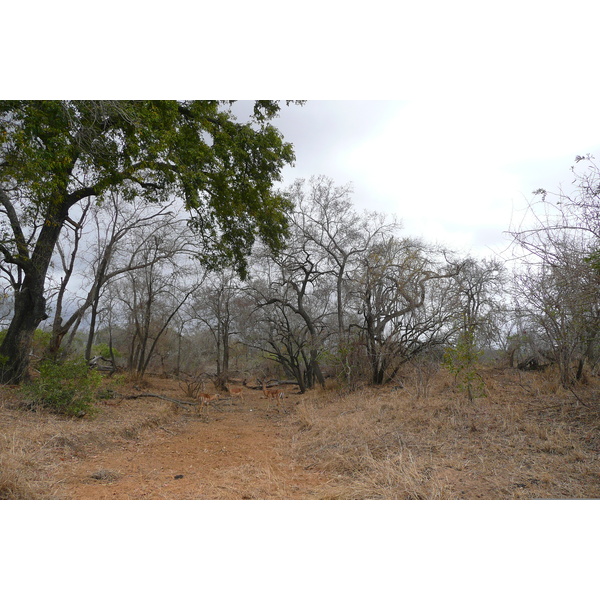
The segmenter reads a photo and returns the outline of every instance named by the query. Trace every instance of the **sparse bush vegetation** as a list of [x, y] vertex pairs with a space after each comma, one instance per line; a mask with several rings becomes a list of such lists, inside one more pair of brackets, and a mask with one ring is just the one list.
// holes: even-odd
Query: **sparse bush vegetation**
[[479, 359], [483, 352], [476, 349], [474, 333], [470, 331], [464, 331], [460, 335], [456, 345], [447, 349], [444, 355], [442, 363], [454, 377], [456, 383], [461, 391], [465, 392], [471, 402], [475, 398], [485, 396], [485, 386], [483, 380], [476, 367]]
[[50, 360], [43, 361], [40, 365], [40, 377], [24, 386], [24, 393], [31, 405], [41, 405], [56, 413], [71, 416], [79, 416], [94, 414], [94, 399], [95, 393], [102, 379], [100, 374], [90, 369], [84, 359], [76, 359], [63, 362], [57, 362]]

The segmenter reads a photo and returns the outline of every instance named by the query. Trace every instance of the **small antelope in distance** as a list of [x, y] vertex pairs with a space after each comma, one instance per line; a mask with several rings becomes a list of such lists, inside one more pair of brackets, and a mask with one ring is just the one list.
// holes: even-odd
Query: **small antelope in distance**
[[238, 396], [243, 402], [244, 398], [243, 396], [244, 388], [240, 386], [236, 386], [226, 385], [227, 389], [231, 397], [236, 396]]
[[220, 395], [216, 394], [212, 395], [207, 393], [198, 393], [198, 399], [199, 403], [198, 405], [198, 409], [199, 413], [202, 407], [207, 419], [208, 417], [209, 406], [211, 402], [219, 399]]
[[265, 382], [262, 383], [263, 391], [264, 395], [267, 399], [276, 398], [278, 408], [280, 404], [284, 397], [284, 391], [280, 389], [276, 388], [270, 390], [266, 388]]

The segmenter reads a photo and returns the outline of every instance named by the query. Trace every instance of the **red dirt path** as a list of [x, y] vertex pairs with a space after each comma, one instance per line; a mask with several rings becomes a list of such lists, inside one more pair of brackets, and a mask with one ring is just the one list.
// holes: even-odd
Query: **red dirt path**
[[289, 397], [285, 401], [287, 409], [269, 408], [257, 391], [253, 397], [211, 410], [207, 420], [190, 410], [181, 409], [173, 422], [146, 432], [135, 440], [124, 440], [117, 445], [93, 455], [71, 458], [62, 463], [55, 475], [59, 482], [59, 495], [66, 499], [307, 499], [318, 497], [318, 489], [326, 483], [318, 473], [308, 471], [294, 462], [289, 453], [289, 441], [292, 434], [289, 414], [293, 411], [294, 399]]

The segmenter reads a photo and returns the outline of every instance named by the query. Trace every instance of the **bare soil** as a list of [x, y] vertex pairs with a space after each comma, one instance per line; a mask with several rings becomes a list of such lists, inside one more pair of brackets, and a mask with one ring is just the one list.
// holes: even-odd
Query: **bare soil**
[[61, 496], [70, 499], [180, 499], [310, 499], [322, 478], [291, 463], [282, 456], [285, 433], [283, 425], [255, 412], [246, 414], [227, 412], [207, 422], [189, 417], [157, 429], [150, 435], [81, 459], [73, 458], [56, 471], [56, 476], [61, 482]]
[[[61, 498], [98, 500], [107, 499], [305, 499], [314, 498], [315, 490], [326, 480], [323, 476], [305, 469], [291, 459], [289, 450], [290, 422], [288, 417], [296, 401], [294, 397], [286, 399], [284, 407], [270, 406], [260, 391], [247, 390], [243, 401], [238, 398], [220, 400], [204, 414], [195, 407], [168, 406], [172, 419], [141, 432], [92, 454], [67, 456], [53, 474], [59, 484], [58, 494]], [[176, 383], [168, 380], [151, 379], [147, 392], [185, 399]], [[113, 403], [108, 409], [117, 420], [120, 409], [131, 411], [131, 399], [126, 405]], [[140, 411], [152, 404], [166, 402], [159, 399], [136, 399]]]

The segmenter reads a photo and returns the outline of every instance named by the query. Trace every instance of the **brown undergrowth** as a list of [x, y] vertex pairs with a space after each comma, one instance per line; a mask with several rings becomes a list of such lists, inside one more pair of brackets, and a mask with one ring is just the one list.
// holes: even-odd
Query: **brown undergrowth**
[[[590, 377], [587, 384], [571, 392], [560, 388], [556, 373], [522, 373], [517, 370], [482, 368], [487, 395], [470, 402], [455, 386], [451, 376], [442, 369], [428, 374], [425, 386], [422, 373], [407, 369], [402, 386], [365, 387], [359, 391], [314, 390], [302, 397], [288, 389], [281, 411], [271, 406], [257, 389], [217, 408], [204, 420], [192, 410], [155, 398], [123, 398], [128, 394], [145, 393], [184, 398], [177, 382], [155, 378], [143, 382], [117, 383], [107, 379], [96, 416], [77, 419], [24, 409], [18, 388], [0, 387], [0, 499], [120, 498], [125, 499], [286, 499], [471, 499], [600, 498], [600, 381]], [[111, 396], [111, 386], [123, 394]]]
[[439, 370], [425, 394], [420, 378], [408, 377], [403, 388], [368, 388], [346, 395], [333, 391], [302, 400], [296, 415], [297, 432], [293, 444], [295, 455], [329, 476], [328, 486], [320, 492], [322, 498], [367, 499], [463, 499], [600, 498], [600, 405], [597, 399], [598, 382], [591, 382], [574, 394], [560, 388], [555, 373], [527, 373], [511, 370], [489, 368], [482, 370], [487, 395], [472, 402], [457, 390], [449, 374]]
[[[0, 386], [0, 499], [56, 499], [60, 482], [55, 481], [53, 473], [58, 464], [73, 457], [83, 459], [93, 453], [134, 440], [173, 419], [173, 408], [163, 402], [145, 402], [142, 410], [141, 402], [134, 400], [107, 399], [98, 403], [100, 409], [94, 418], [71, 418], [54, 414], [42, 409], [28, 411], [18, 388], [12, 386]], [[107, 380], [104, 387], [106, 395], [110, 395], [111, 381]], [[119, 386], [125, 389], [129, 386]]]

